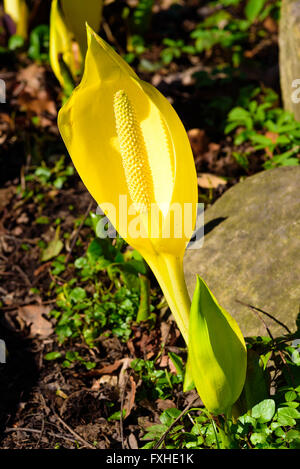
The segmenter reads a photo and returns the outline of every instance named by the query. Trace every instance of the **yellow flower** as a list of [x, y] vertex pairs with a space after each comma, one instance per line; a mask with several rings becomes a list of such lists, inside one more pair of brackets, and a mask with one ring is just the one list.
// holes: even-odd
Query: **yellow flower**
[[191, 308], [190, 319], [190, 328], [188, 349], [189, 353], [188, 360], [189, 380], [191, 376], [198, 392], [206, 408], [213, 414], [230, 413], [233, 405], [239, 397], [242, 391], [246, 377], [247, 353], [245, 341], [237, 323], [219, 304], [202, 279], [198, 277]]
[[[81, 71], [87, 48], [86, 31], [85, 24], [86, 20], [95, 29], [99, 29], [102, 16], [103, 0], [87, 0], [86, 2], [82, 0], [52, 0], [50, 19], [50, 60], [51, 66], [58, 80], [65, 89], [67, 85], [68, 72], [74, 80]], [[75, 40], [80, 48], [76, 51], [74, 46]]]
[[88, 48], [82, 82], [59, 112], [58, 124], [62, 136], [79, 174], [89, 191], [122, 237], [145, 258], [158, 280], [184, 338], [188, 340], [188, 321], [190, 302], [183, 275], [183, 255], [195, 224], [197, 204], [197, 181], [193, 157], [187, 135], [179, 118], [169, 102], [151, 85], [141, 80], [123, 59], [88, 26]]
[[16, 33], [26, 39], [28, 31], [27, 32], [28, 26], [28, 9], [26, 4], [26, 0], [4, 0], [4, 11], [12, 18], [16, 25]]

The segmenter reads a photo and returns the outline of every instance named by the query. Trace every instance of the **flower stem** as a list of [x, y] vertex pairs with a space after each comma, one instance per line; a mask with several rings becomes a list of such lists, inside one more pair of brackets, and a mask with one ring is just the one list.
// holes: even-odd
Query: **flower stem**
[[151, 259], [145, 259], [148, 263], [159, 283], [177, 324], [187, 345], [188, 343], [188, 331], [189, 315], [191, 304], [185, 281], [183, 269], [183, 259], [174, 255], [160, 253], [155, 256], [151, 256]]
[[145, 321], [149, 319], [150, 311], [150, 283], [148, 278], [144, 275], [140, 275], [139, 279], [140, 281], [140, 303], [138, 312], [136, 320], [138, 323], [142, 321]]

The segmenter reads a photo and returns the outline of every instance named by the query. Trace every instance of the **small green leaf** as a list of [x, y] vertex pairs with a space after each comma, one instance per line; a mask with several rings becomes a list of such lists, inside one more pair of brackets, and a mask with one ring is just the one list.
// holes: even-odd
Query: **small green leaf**
[[250, 437], [251, 442], [255, 447], [258, 444], [262, 444], [266, 442], [267, 437], [268, 436], [262, 433], [253, 433]]
[[300, 443], [300, 432], [297, 430], [292, 429], [288, 431], [286, 435], [286, 440], [290, 442], [296, 440]]
[[72, 351], [67, 351], [65, 356], [67, 360], [71, 362], [79, 359], [80, 358], [78, 352]]
[[61, 357], [61, 353], [57, 351], [54, 351], [49, 353], [44, 356], [44, 359], [50, 361], [57, 359]]
[[80, 287], [76, 287], [71, 291], [70, 296], [70, 300], [71, 300], [75, 303], [81, 301], [86, 298], [86, 293], [84, 289]]
[[245, 15], [248, 20], [248, 21], [253, 22], [258, 16], [265, 4], [266, 0], [248, 0], [247, 4], [245, 8]]
[[90, 370], [96, 367], [96, 363], [94, 362], [84, 362], [84, 364], [87, 370]]
[[253, 407], [251, 413], [252, 417], [258, 420], [259, 423], [265, 423], [271, 421], [275, 413], [276, 408], [274, 400], [270, 399], [266, 399], [261, 402]]
[[8, 49], [11, 51], [13, 51], [20, 48], [24, 46], [24, 39], [23, 37], [16, 34], [10, 37], [8, 41]]
[[49, 224], [50, 222], [50, 221], [49, 217], [45, 216], [40, 216], [42, 217], [38, 217], [36, 220], [36, 223], [39, 224]]
[[278, 409], [277, 414], [277, 418], [278, 422], [284, 425], [292, 426], [296, 424], [296, 420], [294, 419], [298, 419], [300, 418], [300, 414], [298, 410], [294, 408], [288, 407], [283, 407]]
[[49, 260], [59, 255], [64, 246], [63, 242], [59, 239], [59, 235], [60, 227], [58, 226], [56, 230], [54, 239], [53, 239], [43, 251], [42, 258], [41, 257], [42, 262], [48, 261]]
[[[116, 420], [120, 420], [121, 416], [121, 412], [120, 410], [115, 412], [110, 416], [109, 416], [107, 420], [109, 421]], [[123, 409], [123, 418], [125, 417], [126, 413], [126, 409]]]
[[175, 408], [168, 408], [170, 409], [166, 409], [160, 417], [160, 420], [162, 424], [169, 426], [173, 423], [175, 419], [179, 416], [181, 412], [179, 409]]
[[285, 400], [288, 402], [294, 401], [297, 397], [297, 393], [294, 391], [289, 391], [285, 393]]
[[178, 374], [179, 375], [183, 376], [184, 375], [184, 371], [183, 362], [181, 358], [176, 354], [172, 352], [169, 352], [168, 354], [172, 362], [175, 367]]
[[67, 361], [69, 360], [64, 360], [62, 364], [63, 367], [66, 368], [70, 368], [71, 366], [71, 362]]

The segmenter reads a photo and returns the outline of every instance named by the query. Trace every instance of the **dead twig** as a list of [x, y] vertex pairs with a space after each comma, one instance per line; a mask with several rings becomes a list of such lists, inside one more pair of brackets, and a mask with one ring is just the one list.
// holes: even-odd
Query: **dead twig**
[[14, 265], [13, 268], [13, 270], [17, 271], [23, 279], [26, 285], [31, 288], [32, 286], [31, 282], [27, 275], [24, 272], [19, 265]]
[[[21, 431], [32, 433], [39, 433], [40, 435], [39, 440], [38, 444], [39, 443], [42, 435], [43, 429], [40, 430], [36, 429], [26, 428], [21, 427], [17, 428], [6, 428], [4, 431], [4, 433], [10, 433], [14, 432]], [[65, 440], [70, 442], [75, 443], [78, 441], [74, 439], [69, 437], [63, 436], [65, 435], [58, 434], [51, 432], [47, 432], [47, 434], [56, 438], [64, 439]]]
[[42, 431], [42, 430], [27, 428], [21, 427], [18, 427], [14, 428], [6, 428], [4, 431], [4, 433], [9, 433], [19, 431], [21, 431], [33, 433], [39, 433], [39, 435]]
[[[248, 304], [243, 302], [239, 300], [235, 300], [239, 303], [250, 308], [256, 314], [259, 319], [264, 325], [265, 328], [273, 343], [275, 343], [274, 337], [273, 336], [266, 323], [260, 313], [264, 314], [287, 330], [288, 333], [291, 334], [291, 332], [287, 326], [278, 320], [268, 313], [261, 309]], [[285, 366], [290, 377], [292, 382], [294, 382], [293, 376], [290, 372], [289, 367], [281, 350], [278, 349], [278, 352], [284, 366]]]
[[[10, 305], [5, 305], [0, 307], [0, 310], [7, 311], [12, 311], [12, 312], [17, 310], [21, 307], [29, 306], [33, 303], [32, 302], [30, 303], [25, 303]], [[54, 300], [49, 300], [39, 303], [40, 306], [44, 305], [56, 303], [56, 302], [55, 298]]]
[[120, 435], [122, 447], [122, 449], [125, 449], [124, 433], [123, 428], [123, 419], [124, 421], [123, 414], [124, 407], [125, 393], [126, 388], [129, 378], [128, 374], [126, 374], [126, 377], [124, 381], [124, 384], [121, 391], [121, 399], [120, 418]]
[[[265, 315], [271, 319], [282, 327], [290, 334], [291, 334], [291, 332], [289, 328], [283, 323], [277, 319], [269, 313], [261, 309], [249, 304], [243, 302], [239, 300], [237, 300], [235, 301], [249, 308], [258, 313], [263, 313]], [[262, 318], [259, 314], [257, 314], [257, 315], [264, 324], [267, 330], [268, 330], [266, 324]]]
[[70, 246], [70, 249], [66, 257], [65, 264], [68, 264], [69, 261], [73, 250], [77, 240], [80, 232], [84, 224], [86, 219], [88, 216], [94, 202], [95, 201], [91, 200], [86, 211], [82, 220], [76, 231]]
[[86, 441], [79, 435], [67, 424], [63, 421], [59, 415], [55, 412], [53, 408], [52, 407], [52, 411], [57, 420], [74, 436], [76, 440], [80, 441], [84, 446], [90, 449], [96, 449], [95, 446], [94, 446]]

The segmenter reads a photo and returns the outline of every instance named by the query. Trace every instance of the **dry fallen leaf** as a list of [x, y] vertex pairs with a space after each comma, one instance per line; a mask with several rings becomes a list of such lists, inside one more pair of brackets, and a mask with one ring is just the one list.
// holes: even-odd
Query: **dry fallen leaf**
[[94, 375], [105, 374], [110, 374], [117, 370], [121, 365], [123, 362], [123, 360], [118, 360], [113, 363], [113, 364], [105, 366], [100, 369], [98, 369], [92, 370], [92, 371]]
[[53, 327], [50, 321], [48, 321], [43, 315], [48, 315], [51, 309], [49, 306], [37, 305], [27, 305], [18, 308], [18, 317], [25, 322], [26, 326], [30, 327], [30, 335], [32, 336], [49, 337], [53, 332]]
[[270, 16], [269, 16], [264, 20], [263, 25], [266, 30], [271, 33], [277, 33], [278, 31], [278, 23]]
[[15, 188], [12, 186], [11, 186], [7, 188], [0, 189], [0, 211], [2, 211], [8, 204], [10, 200], [15, 192]]
[[161, 359], [160, 364], [159, 366], [162, 367], [166, 367], [168, 364], [169, 359], [168, 355], [163, 355]]
[[18, 72], [16, 77], [16, 81], [23, 84], [25, 90], [30, 93], [36, 92], [41, 89], [41, 85], [45, 83], [45, 68], [35, 63], [28, 65], [28, 67], [22, 68]]
[[57, 256], [60, 253], [64, 246], [64, 243], [59, 239], [59, 235], [60, 227], [58, 226], [55, 233], [54, 238], [49, 242], [47, 246], [43, 251], [41, 259], [42, 262], [48, 261], [53, 258]]
[[138, 443], [136, 438], [134, 434], [132, 433], [131, 433], [128, 438], [128, 444], [131, 450], [132, 449], [138, 449]]
[[114, 387], [116, 387], [118, 382], [118, 379], [116, 375], [107, 375], [109, 374], [101, 376], [102, 377], [96, 380], [95, 380], [91, 388], [93, 390], [98, 390], [104, 385], [108, 385]]
[[126, 371], [130, 366], [131, 363], [133, 359], [127, 357], [121, 360], [123, 364], [121, 369], [119, 375], [118, 383], [120, 391], [123, 392], [125, 389], [127, 382], [128, 377], [127, 376]]
[[209, 173], [202, 173], [197, 177], [199, 187], [209, 189], [217, 188], [220, 185], [226, 185], [227, 181], [220, 177]]
[[178, 372], [172, 360], [169, 357], [168, 364], [169, 368], [171, 373], [176, 375]]
[[[280, 134], [269, 131], [265, 133], [265, 137], [269, 138], [273, 144], [276, 144], [277, 140]], [[267, 147], [265, 150], [268, 156], [271, 158], [273, 157], [273, 154], [271, 150]]]
[[13, 127], [13, 123], [11, 118], [8, 114], [2, 113], [0, 113], [0, 144], [3, 144], [7, 138], [9, 134], [12, 131]]
[[172, 408], [176, 408], [176, 406], [174, 402], [172, 400], [168, 399], [158, 399], [154, 402], [156, 402], [158, 410], [162, 412], [167, 409]]
[[129, 416], [134, 405], [136, 392], [136, 384], [132, 376], [130, 376], [130, 383], [131, 387], [126, 397], [126, 401], [124, 406], [125, 414], [124, 418], [126, 418]]
[[20, 85], [14, 90], [14, 95], [17, 99], [18, 104], [22, 110], [39, 117], [39, 125], [46, 127], [50, 125], [57, 114], [56, 106], [54, 101], [47, 89], [47, 81], [45, 68], [36, 64], [32, 64], [25, 68], [21, 69], [17, 75], [17, 81]]

